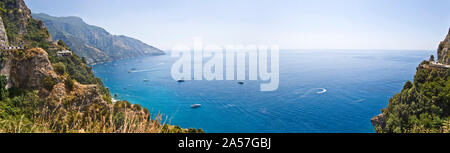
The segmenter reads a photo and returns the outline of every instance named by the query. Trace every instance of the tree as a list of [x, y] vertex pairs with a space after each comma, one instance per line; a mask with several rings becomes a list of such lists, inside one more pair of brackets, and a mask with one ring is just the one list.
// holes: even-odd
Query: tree
[[429, 62], [430, 61], [435, 61], [435, 58], [433, 54], [432, 56], [431, 54]]
[[82, 58], [82, 62], [85, 64], [87, 64], [86, 58], [83, 56]]
[[404, 86], [404, 89], [410, 89], [414, 86], [413, 85], [411, 81], [407, 81]]
[[58, 45], [64, 47], [64, 48], [68, 48], [64, 41], [60, 40], [58, 41]]

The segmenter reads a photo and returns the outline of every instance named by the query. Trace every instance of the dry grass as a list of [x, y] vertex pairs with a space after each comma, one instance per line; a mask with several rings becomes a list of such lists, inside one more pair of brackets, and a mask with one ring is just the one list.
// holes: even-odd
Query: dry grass
[[61, 112], [51, 111], [47, 108], [33, 117], [33, 122], [24, 122], [24, 115], [19, 119], [0, 120], [0, 133], [183, 133], [188, 132], [187, 129], [178, 130], [175, 126], [165, 124], [162, 119], [163, 115], [158, 113], [154, 118], [150, 118], [150, 114], [144, 117], [138, 112], [128, 110], [123, 112], [124, 114], [124, 118], [123, 122], [118, 123], [114, 121], [112, 114], [105, 116], [87, 115], [79, 111], [77, 112], [64, 112], [67, 114], [61, 114]]

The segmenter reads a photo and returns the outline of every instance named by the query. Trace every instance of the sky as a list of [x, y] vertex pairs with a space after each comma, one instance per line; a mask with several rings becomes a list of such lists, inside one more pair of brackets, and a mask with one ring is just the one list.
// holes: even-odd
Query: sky
[[450, 0], [25, 0], [29, 8], [35, 13], [46, 13], [53, 16], [76, 16], [80, 17], [89, 24], [104, 28], [109, 32], [116, 35], [126, 35], [140, 40], [146, 43], [162, 49], [170, 49], [178, 44], [192, 45], [194, 37], [202, 37], [204, 45], [278, 45], [283, 49], [369, 49], [410, 50], [436, 50], [439, 42], [443, 40], [450, 27]]

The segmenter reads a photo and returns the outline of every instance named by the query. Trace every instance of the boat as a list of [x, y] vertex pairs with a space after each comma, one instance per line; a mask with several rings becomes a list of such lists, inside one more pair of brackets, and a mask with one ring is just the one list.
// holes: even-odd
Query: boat
[[238, 82], [238, 84], [242, 85], [246, 83], [244, 82]]
[[201, 104], [195, 104], [190, 106], [192, 107], [190, 108], [197, 108], [201, 107]]
[[185, 82], [185, 80], [177, 80], [177, 82], [182, 83], [180, 82]]
[[145, 82], [149, 82], [149, 80], [147, 79], [142, 80]]

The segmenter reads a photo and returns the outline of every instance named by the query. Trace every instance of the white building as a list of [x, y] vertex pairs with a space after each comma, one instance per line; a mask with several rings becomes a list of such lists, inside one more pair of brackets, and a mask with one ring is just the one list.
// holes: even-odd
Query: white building
[[66, 50], [61, 50], [63, 51], [58, 51], [57, 54], [59, 57], [63, 57], [72, 56], [72, 51]]

